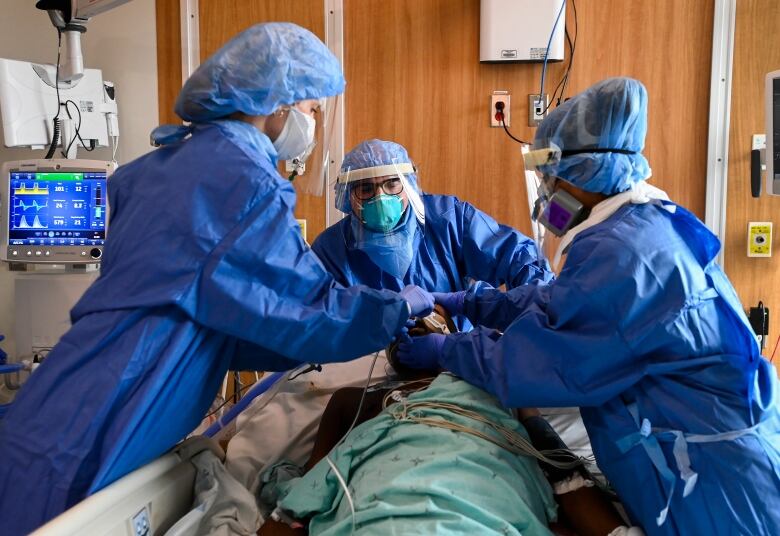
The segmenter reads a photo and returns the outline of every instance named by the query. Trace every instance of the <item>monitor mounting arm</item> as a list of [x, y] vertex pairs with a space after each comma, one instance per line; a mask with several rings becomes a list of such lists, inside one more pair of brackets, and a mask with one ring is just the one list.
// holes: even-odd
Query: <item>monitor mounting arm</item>
[[52, 23], [61, 34], [64, 51], [64, 58], [61, 62], [59, 80], [64, 83], [75, 83], [83, 77], [83, 58], [81, 48], [81, 34], [86, 32], [86, 24], [90, 18], [125, 3], [131, 0], [37, 0], [36, 8], [47, 11]]

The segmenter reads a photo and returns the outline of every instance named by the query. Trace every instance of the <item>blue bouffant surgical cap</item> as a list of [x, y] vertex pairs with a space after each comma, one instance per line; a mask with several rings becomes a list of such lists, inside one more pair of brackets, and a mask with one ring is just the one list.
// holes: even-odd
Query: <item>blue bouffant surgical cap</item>
[[345, 81], [338, 61], [321, 40], [308, 30], [291, 23], [265, 23], [252, 26], [232, 39], [200, 66], [186, 82], [180, 93], [175, 106], [176, 113], [186, 121], [201, 122], [228, 116], [237, 111], [249, 115], [269, 115], [282, 105], [290, 105], [303, 100], [333, 96], [344, 92]]
[[[642, 154], [647, 130], [647, 91], [640, 81], [624, 77], [607, 79], [592, 86], [555, 109], [540, 124], [535, 137], [534, 148], [557, 146], [563, 152], [560, 161], [538, 166], [540, 172], [560, 178], [583, 190], [610, 195], [628, 190], [633, 184], [647, 179], [651, 173], [648, 162]], [[587, 152], [591, 148], [598, 152]]]
[[[405, 148], [401, 145], [393, 142], [376, 139], [371, 139], [361, 143], [347, 153], [341, 166], [341, 173], [353, 172], [358, 170], [380, 166], [405, 163], [412, 164], [411, 160]], [[347, 189], [350, 187], [339, 180], [336, 184], [336, 192], [335, 199], [337, 209], [345, 213], [351, 213], [350, 201]], [[416, 173], [406, 173], [404, 174], [410, 185], [420, 193]]]

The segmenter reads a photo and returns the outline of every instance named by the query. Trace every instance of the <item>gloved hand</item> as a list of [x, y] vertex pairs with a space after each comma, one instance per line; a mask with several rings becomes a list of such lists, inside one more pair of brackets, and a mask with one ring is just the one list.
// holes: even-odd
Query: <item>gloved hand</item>
[[432, 295], [436, 303], [444, 307], [451, 316], [458, 316], [464, 314], [464, 306], [466, 291], [458, 291], [454, 292], [434, 292]]
[[435, 303], [432, 295], [423, 289], [415, 285], [408, 285], [398, 293], [409, 304], [410, 312], [410, 316], [423, 317], [428, 315], [432, 312]]
[[441, 355], [446, 336], [441, 334], [431, 334], [421, 337], [415, 337], [408, 341], [402, 341], [398, 347], [397, 356], [400, 363], [411, 368], [429, 370], [438, 369]]

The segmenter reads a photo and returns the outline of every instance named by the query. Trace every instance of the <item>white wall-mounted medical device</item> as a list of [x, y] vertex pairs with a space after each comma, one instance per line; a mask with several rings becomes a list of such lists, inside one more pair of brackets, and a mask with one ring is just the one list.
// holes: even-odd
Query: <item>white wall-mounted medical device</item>
[[[0, 58], [0, 113], [4, 137], [4, 144], [8, 147], [27, 147], [40, 149], [49, 146], [54, 135], [54, 120], [59, 108], [59, 119], [62, 127], [61, 144], [63, 150], [80, 145], [103, 147], [115, 142], [118, 135], [117, 105], [115, 99], [113, 84], [103, 81], [102, 72], [97, 69], [85, 69], [82, 78], [75, 82], [65, 84], [61, 79], [59, 85], [59, 96], [55, 87], [56, 69], [55, 65], [45, 65]], [[71, 143], [76, 134], [77, 127], [80, 138]]]
[[546, 55], [548, 62], [562, 61], [564, 57], [565, 22], [566, 18], [564, 0], [480, 0], [480, 61], [492, 63], [533, 62], [543, 62]]
[[771, 72], [766, 75], [765, 92], [765, 117], [766, 139], [765, 152], [766, 174], [766, 190], [769, 195], [780, 195], [780, 70]]
[[107, 191], [108, 179], [117, 166], [112, 162], [87, 160], [40, 159], [8, 162], [3, 165], [0, 175], [0, 257], [4, 261], [26, 263], [78, 264], [96, 263], [100, 261], [107, 231], [108, 213]]

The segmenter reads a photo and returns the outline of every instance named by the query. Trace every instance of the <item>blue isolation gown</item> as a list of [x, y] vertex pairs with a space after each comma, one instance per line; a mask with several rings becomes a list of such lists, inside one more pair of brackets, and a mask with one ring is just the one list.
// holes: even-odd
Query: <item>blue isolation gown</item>
[[[364, 284], [370, 287], [399, 291], [407, 284], [415, 284], [431, 292], [451, 292], [468, 289], [471, 280], [483, 281], [495, 286], [504, 285], [508, 288], [550, 281], [553, 275], [540, 255], [534, 242], [512, 228], [499, 224], [489, 216], [468, 203], [463, 202], [452, 196], [422, 194], [425, 216], [424, 230], [419, 224], [413, 238], [414, 242], [412, 262], [402, 280], [382, 270], [357, 246], [351, 227], [352, 214], [325, 230], [313, 243], [312, 248], [326, 267], [342, 285]], [[406, 226], [414, 222], [407, 218]]]
[[668, 204], [625, 205], [605, 221], [579, 233], [571, 244], [562, 273], [551, 285], [519, 288], [504, 294], [480, 287], [465, 300], [467, 317], [503, 331], [503, 335], [486, 327], [447, 337], [440, 364], [467, 380], [497, 395], [506, 405], [518, 407], [579, 406], [599, 464], [619, 494], [632, 520], [649, 534], [780, 535], [780, 428], [777, 371], [761, 354], [734, 290], [714, 258], [719, 248], [719, 240], [685, 209]]
[[22, 389], [0, 425], [0, 516], [3, 534], [24, 534], [97, 490], [164, 453], [196, 427], [211, 404], [228, 369], [284, 370], [303, 362], [346, 361], [385, 347], [408, 319], [408, 305], [393, 292], [358, 288], [345, 289], [336, 283], [302, 239], [293, 214], [295, 198], [294, 188], [275, 171], [276, 154], [268, 138], [246, 122], [222, 121], [198, 125], [190, 139], [157, 150], [119, 169], [109, 182], [111, 221], [100, 276], [71, 312], [73, 325]]

